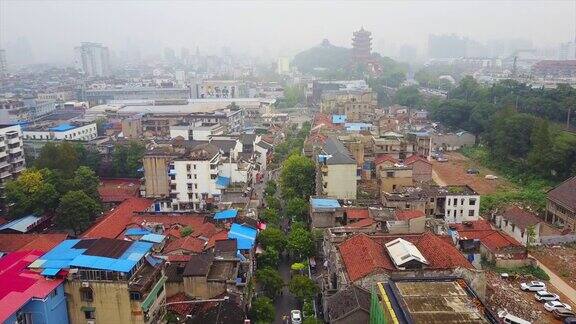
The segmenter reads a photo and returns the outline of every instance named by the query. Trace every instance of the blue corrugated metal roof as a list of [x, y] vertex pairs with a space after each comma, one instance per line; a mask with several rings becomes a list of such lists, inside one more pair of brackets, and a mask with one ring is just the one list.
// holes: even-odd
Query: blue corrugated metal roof
[[50, 132], [51, 131], [59, 132], [66, 131], [76, 128], [75, 126], [65, 123], [63, 124], [61, 124], [55, 127], [49, 128]]
[[341, 207], [339, 202], [335, 199], [321, 198], [311, 198], [311, 203], [314, 208], [337, 208]]
[[58, 272], [62, 269], [58, 268], [46, 268], [40, 273], [43, 275], [50, 276], [54, 276], [58, 274]]
[[372, 124], [364, 123], [345, 123], [345, 127], [347, 131], [355, 131], [368, 130], [372, 128]]
[[257, 230], [253, 228], [244, 225], [233, 223], [228, 234], [228, 239], [237, 239], [237, 244], [238, 250], [252, 249], [254, 245], [257, 234]]
[[29, 215], [12, 221], [1, 226], [0, 227], [0, 231], [7, 229], [9, 229], [23, 233], [27, 233], [28, 227], [32, 225], [42, 218], [34, 215]]
[[230, 177], [218, 176], [216, 181], [216, 185], [220, 187], [224, 187], [225, 188], [229, 186], [230, 182]]
[[147, 234], [141, 237], [140, 240], [143, 241], [155, 243], [160, 243], [164, 240], [166, 236], [165, 235], [157, 234], [149, 233], [151, 234]]
[[125, 235], [131, 236], [134, 235], [144, 235], [152, 233], [150, 231], [146, 229], [136, 228], [130, 228], [125, 231]]
[[36, 264], [38, 268], [46, 269], [48, 268], [57, 269], [76, 267], [82, 267], [103, 270], [125, 272], [129, 272], [151, 249], [154, 243], [137, 241], [133, 242], [119, 258], [112, 258], [88, 255], [82, 254], [87, 250], [82, 248], [78, 249], [73, 247], [81, 240], [75, 239], [73, 240], [65, 240], [47, 253], [42, 256]]
[[230, 209], [222, 211], [216, 213], [214, 217], [214, 219], [218, 220], [222, 219], [226, 219], [235, 218], [237, 215], [238, 211], [235, 209]]
[[347, 118], [346, 115], [332, 115], [332, 123], [335, 124], [340, 124], [345, 123]]

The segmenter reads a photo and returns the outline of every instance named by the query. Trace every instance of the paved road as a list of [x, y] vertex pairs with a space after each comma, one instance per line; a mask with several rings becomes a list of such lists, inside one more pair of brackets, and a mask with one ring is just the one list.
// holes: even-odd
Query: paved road
[[432, 170], [432, 178], [434, 182], [440, 186], [446, 186], [447, 184], [440, 178], [435, 170]]
[[552, 271], [543, 264], [541, 262], [537, 261], [538, 266], [544, 270], [548, 274], [550, 278], [550, 282], [555, 288], [561, 292], [574, 303], [576, 304], [576, 290], [570, 286]]
[[[298, 309], [298, 302], [296, 298], [290, 293], [287, 285], [283, 289], [282, 294], [276, 298], [275, 302], [276, 314], [275, 323], [283, 323], [282, 318], [285, 314], [289, 318], [291, 309]], [[286, 259], [281, 259], [279, 267], [279, 271], [286, 284], [290, 281], [290, 262], [287, 257]]]

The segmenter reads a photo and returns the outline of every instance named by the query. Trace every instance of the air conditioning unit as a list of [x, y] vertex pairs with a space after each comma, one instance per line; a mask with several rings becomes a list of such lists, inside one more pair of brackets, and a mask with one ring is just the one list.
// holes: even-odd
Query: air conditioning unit
[[81, 286], [82, 284], [82, 287], [89, 287], [90, 286], [89, 282], [82, 282]]

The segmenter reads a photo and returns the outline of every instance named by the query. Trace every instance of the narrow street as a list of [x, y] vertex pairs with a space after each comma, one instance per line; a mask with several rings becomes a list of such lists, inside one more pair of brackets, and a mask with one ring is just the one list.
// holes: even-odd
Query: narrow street
[[[285, 258], [281, 258], [278, 270], [283, 278], [286, 285], [283, 289], [281, 295], [277, 297], [275, 301], [276, 315], [274, 323], [289, 323], [290, 311], [294, 309], [298, 309], [298, 302], [296, 298], [289, 292], [288, 284], [290, 280], [290, 262], [287, 256]], [[287, 316], [288, 321], [283, 321], [283, 316]]]

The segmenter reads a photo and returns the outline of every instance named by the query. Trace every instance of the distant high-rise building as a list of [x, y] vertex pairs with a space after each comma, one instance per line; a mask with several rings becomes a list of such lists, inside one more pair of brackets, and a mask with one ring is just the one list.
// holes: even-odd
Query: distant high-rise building
[[174, 49], [167, 47], [165, 48], [164, 49], [164, 60], [168, 62], [172, 63], [176, 61], [176, 54], [174, 50]]
[[559, 49], [558, 59], [561, 60], [574, 60], [576, 57], [576, 44], [573, 42], [567, 42], [565, 43], [561, 43]]
[[279, 57], [277, 61], [277, 73], [281, 75], [286, 74], [288, 74], [290, 71], [290, 59], [287, 57]]
[[0, 77], [2, 77], [6, 75], [7, 73], [7, 67], [6, 52], [4, 49], [0, 49]]
[[352, 58], [355, 63], [366, 63], [370, 61], [371, 53], [371, 44], [372, 40], [371, 36], [371, 32], [364, 30], [363, 27], [360, 30], [353, 33], [352, 46]]
[[102, 77], [110, 75], [110, 56], [108, 48], [99, 43], [83, 42], [81, 46], [75, 47], [75, 62], [76, 68], [82, 71], [87, 76], [91, 77], [95, 76]]
[[458, 36], [454, 34], [450, 35], [430, 35], [428, 43], [428, 53], [430, 58], [442, 59], [451, 58], [460, 58], [466, 56], [467, 44], [467, 39]]

